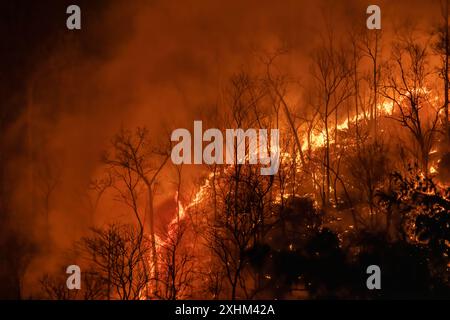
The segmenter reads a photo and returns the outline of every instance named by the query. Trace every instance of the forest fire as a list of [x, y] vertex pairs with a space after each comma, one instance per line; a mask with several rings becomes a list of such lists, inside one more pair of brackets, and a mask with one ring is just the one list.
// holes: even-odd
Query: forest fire
[[[6, 98], [0, 123], [5, 134], [0, 140], [1, 167], [0, 216], [6, 224], [0, 233], [1, 279], [8, 279], [0, 297], [25, 299], [142, 300], [224, 300], [450, 298], [450, 164], [449, 69], [450, 41], [447, 0], [415, 7], [402, 0], [395, 6], [384, 2], [370, 9], [358, 0], [324, 9], [329, 2], [314, 4], [301, 1], [285, 6], [271, 2], [198, 2], [201, 11], [160, 1], [131, 4], [121, 0], [114, 4], [86, 4], [81, 10], [88, 20], [64, 33], [50, 33], [44, 45], [36, 43], [33, 51], [20, 46], [44, 36], [30, 24], [30, 36], [18, 44], [8, 38], [18, 48], [4, 54], [5, 76], [1, 81]], [[77, 266], [79, 286], [68, 286], [67, 266]], [[382, 27], [372, 21], [385, 11]], [[93, 19], [90, 14], [101, 9], [105, 17]], [[238, 11], [247, 18], [228, 19]], [[116, 27], [118, 21], [129, 21], [129, 26]], [[379, 271], [383, 289], [374, 279]], [[416, 28], [407, 23], [411, 20], [421, 22]]]
[[[193, 141], [189, 130], [182, 128], [176, 129], [172, 132], [171, 141], [179, 142], [173, 147], [171, 154], [172, 162], [177, 165], [184, 164], [201, 164], [204, 162], [209, 165], [216, 164], [243, 164], [247, 162], [250, 164], [257, 164], [258, 160], [262, 164], [268, 164], [269, 168], [261, 168], [261, 175], [275, 175], [279, 166], [279, 133], [278, 129], [270, 129], [270, 138], [267, 129], [251, 129], [244, 130], [240, 128], [236, 129], [226, 129], [225, 148], [223, 135], [219, 129], [215, 128], [206, 130], [203, 134], [202, 121], [194, 121], [194, 137]], [[203, 142], [212, 141], [206, 146], [203, 151]], [[192, 142], [194, 156], [191, 155], [191, 143]], [[246, 152], [246, 142], [248, 139], [248, 152]]]
[[[350, 119], [346, 119], [340, 123], [336, 125], [335, 131], [345, 130], [349, 129], [349, 124], [354, 125], [358, 122], [371, 118], [369, 112], [362, 112], [356, 115], [355, 115]], [[310, 146], [314, 149], [320, 148], [325, 146], [326, 142], [326, 138], [327, 134], [324, 128], [322, 131], [316, 134], [312, 134], [309, 140], [311, 141]], [[394, 103], [384, 102], [377, 105], [377, 109], [380, 116], [388, 116], [393, 114], [394, 108]], [[308, 149], [308, 139], [305, 137], [302, 147], [303, 151]], [[330, 143], [333, 143], [332, 139], [330, 139]]]

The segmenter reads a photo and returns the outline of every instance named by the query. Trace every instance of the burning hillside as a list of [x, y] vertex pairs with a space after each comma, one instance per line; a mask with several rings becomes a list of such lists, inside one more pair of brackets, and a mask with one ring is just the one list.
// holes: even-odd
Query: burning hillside
[[[216, 3], [200, 0], [191, 7], [162, 1], [102, 4], [85, 1], [66, 9], [62, 4], [47, 12], [58, 21], [69, 14], [62, 31], [53, 21], [35, 21], [42, 7], [29, 11], [14, 3], [4, 10], [8, 13], [6, 41], [13, 49], [2, 52], [4, 67], [1, 89], [5, 96], [0, 122], [4, 134], [0, 140], [1, 188], [0, 196], [1, 238], [0, 297], [13, 298], [110, 300], [261, 299], [346, 299], [450, 297], [450, 191], [449, 42], [448, 1], [381, 3], [374, 7], [355, 0], [346, 4], [258, 1]], [[369, 271], [382, 274], [383, 291], [378, 281], [370, 282]], [[14, 7], [24, 15], [16, 19]]]

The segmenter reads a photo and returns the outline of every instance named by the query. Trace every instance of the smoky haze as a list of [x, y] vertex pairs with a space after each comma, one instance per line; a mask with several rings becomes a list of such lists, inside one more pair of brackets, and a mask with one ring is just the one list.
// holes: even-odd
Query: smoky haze
[[[206, 119], [215, 112], [223, 89], [232, 75], [243, 70], [259, 70], [262, 58], [282, 49], [288, 52], [280, 58], [278, 66], [301, 83], [301, 87], [307, 87], [310, 61], [314, 45], [319, 43], [325, 20], [330, 16], [333, 29], [338, 38], [359, 25], [365, 26], [365, 9], [370, 3], [363, 1], [349, 1], [338, 3], [334, 1], [203, 1], [187, 3], [172, 1], [78, 1], [82, 11], [82, 30], [69, 32], [65, 27], [67, 1], [12, 2], [1, 5], [2, 40], [1, 112], [2, 193], [0, 201], [1, 219], [0, 254], [11, 258], [1, 262], [0, 279], [5, 284], [0, 290], [0, 297], [15, 298], [35, 295], [36, 279], [45, 271], [54, 268], [63, 256], [70, 255], [70, 245], [94, 224], [123, 217], [125, 208], [112, 212], [114, 198], [106, 196], [94, 213], [92, 209], [92, 199], [87, 193], [90, 182], [100, 176], [102, 153], [109, 148], [112, 137], [122, 128], [147, 127], [156, 141], [178, 127], [190, 128], [194, 120]], [[394, 34], [396, 24], [407, 19], [418, 24], [419, 28], [430, 23], [439, 11], [439, 7], [420, 0], [406, 1], [377, 1], [382, 9], [382, 27], [387, 39]], [[173, 170], [169, 168], [164, 171], [165, 178], [159, 187], [156, 201], [160, 228], [164, 226], [172, 212], [175, 188]], [[190, 167], [182, 185], [188, 193], [200, 175], [200, 171]], [[41, 232], [47, 214], [50, 234]], [[298, 100], [302, 94], [292, 93]], [[301, 108], [302, 100], [296, 104]]]

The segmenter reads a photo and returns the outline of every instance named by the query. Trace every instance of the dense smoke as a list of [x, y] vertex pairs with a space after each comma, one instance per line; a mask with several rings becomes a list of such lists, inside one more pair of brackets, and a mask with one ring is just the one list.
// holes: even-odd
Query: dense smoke
[[[357, 26], [365, 24], [367, 3], [363, 1], [349, 1], [344, 4], [333, 1], [228, 1], [220, 2], [201, 0], [190, 4], [173, 1], [79, 1], [82, 12], [82, 31], [65, 30], [65, 3], [54, 4], [51, 0], [32, 4], [19, 1], [1, 8], [7, 25], [2, 31], [3, 44], [0, 56], [5, 67], [5, 76], [1, 77], [2, 95], [1, 141], [2, 191], [0, 206], [2, 223], [1, 252], [11, 258], [0, 270], [3, 279], [20, 279], [19, 289], [13, 280], [8, 280], [13, 291], [2, 287], [1, 297], [33, 296], [39, 292], [37, 279], [46, 271], [54, 269], [70, 255], [72, 243], [86, 233], [89, 227], [119, 219], [125, 215], [124, 210], [111, 195], [106, 195], [94, 212], [93, 207], [95, 200], [89, 192], [91, 182], [102, 177], [102, 154], [110, 148], [113, 137], [121, 128], [130, 129], [145, 125], [153, 140], [162, 141], [177, 127], [191, 128], [194, 120], [208, 119], [225, 111], [220, 101], [232, 75], [244, 71], [257, 74], [264, 70], [264, 59], [283, 49], [286, 53], [277, 62], [277, 67], [299, 84], [289, 98], [300, 111], [305, 104], [301, 88], [309, 87], [311, 58], [324, 30], [325, 22], [330, 23], [337, 39]], [[398, 26], [408, 20], [422, 31], [429, 32], [439, 11], [439, 5], [417, 1], [382, 1], [384, 40], [387, 47]], [[155, 201], [159, 229], [174, 216], [176, 184], [176, 175], [173, 167], [169, 166], [164, 170]], [[198, 168], [188, 167], [183, 178], [185, 196], [194, 192], [201, 172]], [[48, 234], [44, 233], [45, 221], [49, 221]]]

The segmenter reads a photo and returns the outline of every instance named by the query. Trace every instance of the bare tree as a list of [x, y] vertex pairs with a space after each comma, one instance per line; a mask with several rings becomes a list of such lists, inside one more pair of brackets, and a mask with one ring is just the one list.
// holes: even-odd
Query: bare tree
[[66, 275], [64, 268], [60, 268], [61, 272], [57, 275], [44, 274], [40, 279], [41, 288], [45, 296], [45, 298], [55, 300], [101, 300], [106, 298], [106, 284], [103, 278], [95, 272], [87, 271], [82, 272], [81, 277], [81, 290], [69, 290], [66, 283]]
[[381, 69], [381, 64], [379, 61], [380, 52], [381, 30], [372, 30], [369, 32], [366, 31], [363, 41], [363, 52], [366, 57], [370, 59], [371, 65], [371, 70], [368, 82], [372, 92], [371, 99], [369, 106], [369, 116], [371, 131], [373, 138], [376, 139], [377, 131], [377, 125], [378, 107], [379, 101], [378, 97], [379, 93], [379, 88]]
[[134, 300], [143, 297], [150, 278], [148, 274], [146, 266], [148, 257], [149, 246], [147, 241], [143, 241], [140, 230], [131, 225], [124, 225], [112, 224], [103, 229], [93, 228], [91, 236], [84, 237], [79, 244], [79, 248], [80, 252], [85, 259], [89, 269], [95, 271], [107, 285], [107, 295], [108, 299], [113, 298], [124, 300]]
[[170, 143], [161, 147], [150, 144], [148, 130], [144, 128], [137, 128], [134, 133], [123, 129], [113, 140], [113, 155], [106, 153], [104, 157], [104, 162], [110, 166], [116, 176], [125, 184], [126, 188], [125, 194], [119, 187], [118, 191], [122, 198], [132, 209], [138, 222], [141, 234], [141, 238], [144, 231], [144, 220], [140, 216], [138, 208], [138, 196], [137, 192], [143, 184], [147, 194], [147, 201], [145, 217], [148, 222], [152, 252], [152, 265], [154, 284], [153, 289], [156, 296], [158, 289], [158, 264], [155, 229], [154, 200], [154, 195], [158, 177], [170, 157]]
[[87, 196], [88, 200], [90, 215], [91, 221], [91, 225], [94, 221], [94, 216], [96, 212], [102, 197], [108, 189], [112, 187], [114, 182], [114, 179], [111, 171], [107, 171], [104, 177], [98, 179], [94, 179], [89, 183]]
[[179, 220], [175, 223], [170, 225], [167, 234], [167, 236], [160, 250], [161, 274], [160, 280], [162, 284], [160, 298], [174, 300], [190, 297], [194, 273], [193, 268], [193, 256], [189, 251], [189, 245], [184, 237], [187, 221], [181, 221]]
[[193, 264], [194, 257], [191, 251], [192, 245], [185, 236], [190, 222], [182, 215], [184, 209], [181, 202], [182, 182], [182, 173], [183, 165], [175, 166], [176, 176], [176, 217], [162, 231], [164, 238], [159, 249], [159, 257], [161, 269], [160, 274], [160, 281], [162, 285], [160, 290], [159, 297], [163, 299], [175, 300], [190, 297], [191, 295], [192, 284], [194, 275]]
[[57, 278], [48, 274], [46, 274], [41, 277], [39, 281], [44, 294], [47, 299], [58, 300], [72, 300], [77, 298], [78, 290], [70, 290], [68, 289], [64, 279], [61, 277]]
[[337, 126], [339, 115], [339, 109], [348, 98], [352, 96], [351, 79], [351, 75], [352, 69], [346, 53], [342, 46], [335, 43], [334, 36], [330, 30], [323, 39], [323, 43], [315, 52], [313, 59], [312, 74], [315, 84], [313, 88], [317, 95], [317, 102], [316, 109], [318, 110], [323, 127], [325, 139], [324, 152], [324, 184], [322, 196], [324, 206], [330, 205], [330, 195], [332, 187], [332, 170], [331, 155], [332, 129], [331, 118], [334, 113], [334, 144], [337, 145]]
[[450, 52], [449, 17], [449, 1], [447, 0], [440, 1], [441, 5], [442, 21], [437, 30], [437, 40], [434, 46], [435, 51], [441, 58], [441, 64], [439, 74], [443, 82], [443, 95], [444, 99], [443, 106], [444, 114], [443, 112], [444, 141], [444, 145], [448, 147], [450, 144], [450, 137], [449, 114], [448, 108], [449, 102], [449, 86], [450, 82], [449, 75], [449, 56]]
[[383, 95], [394, 103], [395, 111], [391, 118], [395, 120], [408, 130], [412, 137], [413, 148], [409, 149], [419, 164], [424, 174], [428, 175], [429, 155], [436, 138], [436, 128], [439, 117], [439, 111], [440, 107], [434, 107], [431, 95], [431, 84], [430, 82], [431, 72], [428, 67], [428, 42], [421, 43], [410, 34], [401, 37], [394, 45], [393, 50], [393, 62], [390, 68], [386, 83], [383, 87]]
[[[207, 251], [212, 255], [204, 259], [208, 262], [199, 273], [208, 280], [208, 287], [204, 289], [216, 299], [226, 294], [231, 298], [245, 297], [249, 298], [253, 295], [254, 283], [249, 283], [246, 252], [256, 241], [260, 241], [264, 234], [265, 215], [269, 212], [266, 206], [274, 180], [273, 176], [261, 176], [259, 165], [238, 164], [227, 166], [210, 166], [211, 171], [209, 183], [205, 188], [203, 202], [206, 218], [195, 220], [207, 224], [199, 228], [200, 234]], [[229, 128], [238, 128], [271, 127], [266, 121], [270, 122], [269, 112], [273, 111], [271, 101], [267, 93], [267, 86], [261, 78], [242, 72], [232, 78], [224, 99], [229, 110], [223, 117], [222, 124]], [[237, 150], [238, 146], [235, 142], [234, 156], [237, 157]], [[249, 149], [247, 144], [244, 150], [248, 156]], [[238, 162], [235, 157], [234, 162]]]

